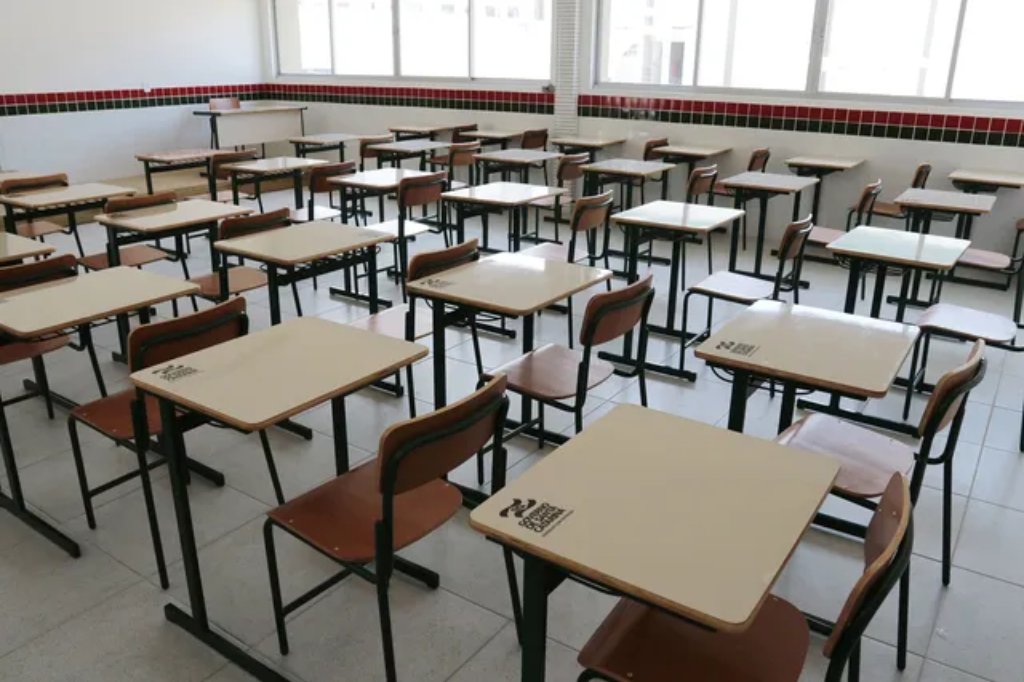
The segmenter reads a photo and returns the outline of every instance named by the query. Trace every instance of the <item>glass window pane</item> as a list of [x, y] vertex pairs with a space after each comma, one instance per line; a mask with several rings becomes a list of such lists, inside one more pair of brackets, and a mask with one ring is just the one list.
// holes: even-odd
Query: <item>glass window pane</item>
[[685, 85], [692, 86], [693, 80], [699, 0], [606, 0], [602, 1], [600, 79], [604, 82]]
[[333, 0], [334, 42], [335, 73], [354, 75], [394, 75], [392, 8], [391, 0]]
[[790, 90], [802, 90], [806, 88], [816, 0], [706, 0], [703, 6], [698, 84], [702, 86]]
[[1024, 20], [1024, 4], [1019, 0], [968, 0], [951, 97], [963, 99], [1010, 101], [1024, 101], [1024, 80], [1016, 73], [1020, 60], [1020, 29]]
[[552, 0], [473, 0], [473, 78], [496, 78], [549, 80], [551, 75], [552, 13]]
[[331, 50], [330, 41], [328, 0], [275, 0], [275, 11], [279, 68], [281, 73], [331, 72]]
[[402, 75], [436, 77], [458, 77], [465, 78], [469, 76], [469, 53], [468, 0], [400, 0], [399, 28]]
[[899, 96], [944, 97], [953, 50], [961, 0], [832, 0], [824, 49], [820, 85], [821, 91]]

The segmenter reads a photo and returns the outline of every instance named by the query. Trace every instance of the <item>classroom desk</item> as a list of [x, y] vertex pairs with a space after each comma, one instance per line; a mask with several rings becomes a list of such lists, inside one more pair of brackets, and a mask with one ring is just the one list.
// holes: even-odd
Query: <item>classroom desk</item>
[[339, 162], [345, 162], [345, 148], [347, 142], [357, 142], [361, 140], [380, 136], [377, 134], [351, 134], [340, 133], [336, 134], [324, 134], [303, 136], [291, 138], [287, 141], [294, 146], [296, 157], [305, 158], [311, 153], [339, 151]]
[[85, 183], [58, 189], [0, 196], [0, 202], [6, 206], [6, 231], [11, 234], [16, 234], [16, 221], [21, 220], [30, 220], [57, 215], [67, 215], [70, 230], [74, 231], [77, 227], [77, 213], [102, 208], [108, 199], [133, 195], [137, 191], [130, 188], [98, 183]]
[[793, 195], [792, 220], [799, 220], [802, 194], [804, 190], [820, 183], [818, 177], [805, 177], [759, 172], [745, 172], [723, 180], [722, 185], [733, 190], [735, 197], [734, 207], [741, 208], [748, 198], [759, 199], [759, 215], [754, 268], [752, 272], [739, 271], [736, 266], [739, 249], [740, 226], [738, 220], [734, 223], [731, 238], [729, 270], [769, 281], [774, 281], [774, 275], [762, 273], [762, 260], [766, 232], [768, 205], [771, 198], [783, 195]]
[[19, 263], [29, 258], [35, 258], [53, 253], [56, 249], [55, 247], [40, 241], [5, 232], [0, 232], [0, 265], [11, 265]]
[[599, 138], [566, 137], [552, 139], [551, 144], [564, 154], [588, 153], [591, 164], [596, 161], [596, 156], [599, 151], [610, 147], [623, 144], [626, 142], [625, 138]]
[[309, 108], [305, 105], [270, 102], [247, 102], [237, 109], [210, 110], [206, 109], [192, 112], [196, 116], [208, 118], [211, 137], [211, 146], [217, 149], [252, 144], [263, 144], [305, 135], [304, 112]]
[[703, 161], [709, 158], [725, 154], [731, 151], [732, 147], [680, 144], [672, 144], [656, 148], [651, 152], [662, 158], [665, 162], [676, 164], [687, 163], [687, 180], [694, 170], [698, 161]]
[[[465, 219], [480, 214], [482, 220], [483, 240], [481, 251], [492, 253], [498, 251], [489, 246], [489, 213], [491, 209], [503, 208], [508, 210], [509, 247], [511, 251], [519, 251], [523, 232], [528, 224], [528, 210], [530, 205], [537, 200], [554, 197], [556, 201], [554, 209], [557, 214], [559, 197], [567, 193], [567, 189], [558, 187], [548, 187], [521, 183], [497, 182], [442, 193], [443, 200], [454, 204], [456, 209], [456, 220], [457, 240], [460, 244], [465, 241]], [[542, 241], [538, 236], [528, 238], [537, 241]], [[472, 207], [479, 207], [479, 211], [471, 211]]]
[[969, 194], [980, 193], [994, 193], [1000, 189], [1024, 189], [1024, 173], [1009, 171], [1003, 171], [968, 169], [957, 169], [948, 175], [955, 187]]
[[259, 431], [330, 400], [332, 406], [336, 468], [339, 475], [349, 469], [345, 407], [345, 397], [393, 373], [427, 355], [426, 347], [318, 318], [300, 318], [134, 373], [130, 378], [135, 387], [158, 398], [164, 437], [167, 443], [167, 461], [188, 592], [190, 613], [169, 602], [163, 609], [167, 619], [263, 682], [288, 682], [212, 627], [208, 616], [186, 478], [182, 465], [184, 455], [176, 411], [181, 408], [197, 412], [246, 432]]
[[292, 175], [295, 205], [297, 209], [302, 209], [304, 205], [302, 177], [304, 173], [314, 166], [325, 165], [327, 161], [320, 159], [297, 158], [291, 157], [277, 157], [224, 165], [220, 168], [230, 173], [233, 197], [233, 203], [238, 205], [239, 199], [240, 174], [246, 176], [245, 180], [255, 183], [255, 193], [259, 196], [261, 182], [266, 179], [284, 175]]
[[369, 149], [376, 151], [384, 157], [382, 161], [389, 160], [394, 168], [398, 168], [401, 161], [408, 158], [419, 157], [419, 171], [426, 171], [428, 155], [432, 152], [451, 147], [451, 142], [441, 142], [430, 139], [406, 139], [397, 141], [370, 145]]
[[859, 225], [826, 247], [829, 251], [848, 260], [849, 270], [844, 312], [854, 314], [863, 265], [867, 263], [875, 263], [876, 279], [870, 317], [879, 318], [888, 266], [894, 265], [906, 271], [903, 275], [896, 317], [897, 322], [903, 321], [910, 280], [910, 271], [928, 271], [936, 273], [946, 273], [953, 269], [963, 254], [970, 247], [970, 242], [966, 240]]
[[[149, 154], [138, 154], [135, 158], [143, 164], [146, 185], [148, 194], [154, 194], [153, 180], [152, 176], [155, 174], [195, 168], [206, 168], [209, 163], [209, 158], [217, 153], [218, 149], [185, 149]], [[214, 185], [216, 180], [211, 178], [211, 195], [215, 193]]]
[[502, 172], [503, 180], [507, 180], [508, 171], [512, 168], [516, 168], [520, 176], [520, 182], [528, 183], [529, 177], [529, 171], [531, 167], [541, 167], [548, 162], [562, 158], [563, 153], [531, 149], [504, 149], [499, 151], [485, 152], [475, 155], [475, 160], [479, 169], [478, 176], [484, 183], [488, 182], [491, 174], [495, 172]]
[[[738, 209], [665, 201], [656, 201], [610, 216], [612, 221], [626, 229], [628, 248], [627, 259], [627, 281], [632, 283], [638, 280], [639, 247], [645, 240], [666, 239], [672, 241], [672, 249], [668, 305], [665, 325], [647, 324], [650, 332], [679, 339], [682, 344], [694, 336], [682, 328], [675, 328], [675, 320], [678, 292], [685, 289], [686, 245], [688, 235], [706, 237], [714, 229], [733, 222], [745, 213]], [[681, 355], [680, 366], [676, 367], [650, 362], [644, 363], [647, 370], [693, 381], [697, 379], [694, 373], [683, 369]], [[621, 355], [602, 350], [598, 357], [617, 363], [635, 365], [636, 361], [632, 351], [632, 335], [627, 335]]]
[[[315, 221], [244, 237], [216, 242], [212, 245], [218, 252], [241, 256], [264, 264], [267, 272], [272, 325], [281, 324], [280, 287], [365, 263], [368, 267], [368, 296], [358, 295], [352, 291], [348, 275], [345, 290], [331, 286], [330, 294], [355, 298], [368, 302], [371, 315], [377, 312], [379, 304], [391, 305], [389, 301], [381, 301], [377, 295], [376, 245], [395, 240], [392, 235], [364, 228], [322, 221]], [[220, 268], [221, 290], [227, 290], [228, 269]]]
[[[436, 410], [447, 405], [445, 329], [451, 319], [458, 316], [445, 312], [446, 304], [469, 310], [523, 318], [522, 349], [524, 354], [534, 350], [534, 316], [540, 310], [609, 279], [613, 274], [606, 270], [512, 253], [501, 253], [429, 277], [407, 283], [409, 305], [414, 314], [417, 297], [432, 302], [433, 332], [434, 401]], [[510, 429], [531, 420], [532, 400], [522, 399], [522, 422], [507, 421]], [[544, 439], [555, 443], [566, 441], [565, 435], [550, 433]], [[524, 433], [534, 436], [540, 435], [538, 429], [530, 429]]]
[[834, 173], [851, 170], [861, 165], [865, 161], [858, 159], [831, 157], [807, 156], [801, 156], [788, 159], [785, 162], [788, 167], [800, 177], [817, 177], [820, 182], [815, 186], [812, 204], [812, 214], [816, 222], [824, 222], [820, 213], [820, 207], [825, 177]]
[[400, 125], [389, 127], [389, 132], [393, 133], [398, 141], [427, 138], [434, 141], [439, 134], [450, 132], [459, 126], [454, 125], [432, 124], [425, 125]]
[[777, 301], [760, 301], [741, 311], [697, 348], [695, 355], [712, 365], [732, 370], [733, 378], [728, 424], [729, 430], [743, 431], [749, 384], [756, 380], [775, 380], [784, 384], [779, 421], [779, 433], [792, 424], [797, 388], [803, 388], [830, 392], [834, 395], [828, 406], [801, 399], [800, 408], [830, 413], [846, 419], [913, 435], [915, 429], [910, 425], [841, 409], [840, 397], [853, 397], [861, 400], [885, 397], [920, 333], [915, 326]]
[[[91, 329], [98, 321], [137, 310], [143, 323], [148, 322], [150, 306], [194, 293], [199, 287], [181, 280], [132, 268], [113, 268], [106, 270], [4, 293], [0, 301], [0, 331], [23, 341], [43, 340], [78, 332], [83, 345], [87, 350], [103, 396], [106, 392], [91, 339]], [[73, 557], [81, 556], [79, 545], [32, 512], [26, 505], [7, 421], [3, 418], [0, 422], [0, 443], [11, 496], [0, 493], [0, 506]], [[7, 401], [16, 401], [42, 395], [37, 381], [24, 380], [25, 394]], [[50, 394], [53, 402], [68, 409], [77, 408], [77, 403], [51, 390]]]
[[544, 682], [548, 596], [569, 576], [579, 577], [619, 595], [662, 609], [715, 631], [738, 633], [748, 629], [830, 490], [839, 471], [837, 461], [639, 406], [620, 405], [522, 474], [470, 514], [470, 527], [516, 552], [524, 559], [522, 651], [522, 682]]
[[476, 139], [481, 142], [481, 146], [494, 145], [499, 145], [502, 150], [506, 150], [512, 140], [523, 136], [524, 131], [475, 130], [462, 131], [461, 135], [466, 138]]

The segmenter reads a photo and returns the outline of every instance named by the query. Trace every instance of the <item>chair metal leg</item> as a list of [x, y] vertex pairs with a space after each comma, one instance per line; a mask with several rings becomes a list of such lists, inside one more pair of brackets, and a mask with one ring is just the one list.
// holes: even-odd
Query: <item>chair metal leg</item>
[[152, 488], [148, 464], [144, 451], [137, 451], [137, 457], [141, 483], [154, 552], [155, 559], [157, 564], [161, 587], [165, 590], [169, 588], [169, 581], [162, 541]]
[[916, 377], [920, 350], [921, 338], [919, 337], [915, 342], [913, 349], [912, 358], [906, 391], [902, 416], [904, 421], [908, 420], [910, 412], [913, 393], [916, 387]]
[[47, 376], [43, 357], [40, 355], [32, 358], [32, 363], [36, 382], [39, 390], [42, 394], [44, 399], [48, 417], [50, 420], [54, 419], [54, 412], [52, 396], [49, 389]]
[[80, 344], [86, 348], [101, 397], [107, 397], [107, 393], [104, 380], [91, 334], [91, 329], [86, 325], [80, 326]]
[[[475, 315], [469, 315], [469, 324], [474, 352], [474, 357], [478, 374], [478, 376], [483, 374], [484, 370], [482, 362], [482, 356], [478, 331], [476, 323]], [[441, 302], [435, 302], [435, 306], [441, 304]]]
[[910, 579], [910, 567], [908, 563], [907, 568], [900, 581], [899, 594], [898, 624], [897, 643], [897, 668], [902, 671], [906, 666], [907, 651], [908, 643]]
[[282, 655], [287, 655], [289, 651], [289, 644], [287, 635], [284, 609], [282, 599], [273, 535], [273, 523], [268, 519], [264, 524], [264, 539], [275, 622], [278, 639], [279, 649]]
[[514, 556], [510, 549], [504, 546], [503, 551], [510, 593], [514, 622], [517, 634], [517, 639], [521, 645], [523, 640], [522, 625], [522, 608], [514, 560]]
[[298, 317], [302, 317], [303, 313], [300, 299], [296, 284], [294, 281], [291, 283], [291, 287]]
[[265, 430], [260, 430], [259, 436], [271, 479], [272, 484], [278, 504], [285, 504], [285, 500], [269, 440]]
[[568, 347], [573, 350], [574, 347], [574, 336], [573, 313], [573, 306], [572, 297], [570, 296], [566, 302], [566, 315], [567, 321], [568, 343]]
[[943, 463], [943, 522], [942, 555], [942, 581], [944, 586], [949, 586], [951, 578], [951, 528], [952, 506], [953, 468], [953, 460], [951, 456]]
[[413, 365], [409, 365], [406, 367], [407, 389], [410, 420], [417, 416], [414, 381]]
[[397, 682], [397, 678], [391, 621], [390, 608], [388, 593], [388, 581], [378, 579], [377, 591], [383, 651], [385, 663], [385, 670], [387, 682]]
[[70, 442], [72, 447], [72, 454], [74, 461], [79, 485], [87, 520], [87, 524], [90, 529], [95, 530], [97, 526], [90, 494], [87, 476], [82, 455], [80, 442], [77, 431], [76, 421], [73, 417], [69, 417], [67, 422]]

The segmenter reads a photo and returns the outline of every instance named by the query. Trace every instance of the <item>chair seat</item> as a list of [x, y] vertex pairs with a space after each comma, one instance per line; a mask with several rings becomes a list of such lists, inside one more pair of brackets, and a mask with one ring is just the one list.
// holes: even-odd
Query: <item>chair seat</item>
[[48, 221], [33, 220], [33, 221], [18, 222], [16, 226], [17, 235], [27, 238], [36, 238], [50, 234], [63, 232], [65, 228], [59, 224]]
[[[255, 268], [245, 266], [231, 267], [228, 272], [228, 295], [237, 294], [266, 286], [268, 282], [267, 274]], [[216, 271], [210, 274], [194, 277], [188, 281], [200, 287], [199, 295], [207, 298], [218, 299], [222, 298], [219, 275]]]
[[1011, 268], [1012, 260], [1008, 255], [996, 252], [977, 249], [968, 248], [961, 256], [958, 261], [958, 266], [967, 266], [986, 270], [1003, 271]]
[[519, 251], [520, 254], [556, 261], [568, 262], [569, 249], [568, 244], [562, 244], [551, 242], [545, 242]]
[[[94, 429], [115, 440], [130, 440], [135, 436], [131, 412], [131, 405], [138, 395], [135, 389], [128, 389], [77, 407], [71, 411], [71, 415]], [[162, 430], [158, 400], [148, 394], [145, 399], [147, 423], [150, 435], [158, 435]]]
[[[536, 200], [530, 203], [530, 206], [546, 209], [554, 210], [556, 197], [552, 196]], [[558, 196], [558, 202], [561, 209], [566, 212], [566, 217], [573, 204], [573, 199], [565, 195]]]
[[956, 305], [942, 303], [929, 307], [920, 317], [917, 324], [924, 331], [935, 330], [952, 334], [970, 340], [982, 339], [990, 343], [1011, 343], [1016, 339], [1017, 327], [1013, 320], [1007, 317]]
[[[377, 459], [373, 459], [348, 473], [333, 479], [268, 513], [269, 517], [281, 526], [337, 560], [353, 563], [366, 563], [375, 557], [375, 524], [381, 517], [381, 499]], [[394, 497], [394, 529], [393, 546], [397, 550], [412, 544], [443, 524], [457, 512], [463, 501], [458, 489], [442, 480], [436, 480], [421, 487]]]
[[820, 246], [827, 246], [841, 237], [847, 234], [847, 231], [830, 228], [817, 226], [813, 226], [808, 238], [808, 243]]
[[[488, 380], [501, 373], [506, 373], [510, 390], [533, 397], [546, 400], [554, 400], [572, 397], [576, 395], [579, 366], [583, 353], [554, 344], [547, 344], [517, 359], [489, 372], [483, 376]], [[587, 384], [587, 390], [602, 383], [612, 375], [614, 370], [612, 365], [600, 359], [592, 358]]]
[[716, 297], [739, 302], [752, 302], [771, 297], [774, 288], [771, 282], [728, 271], [720, 271], [713, 274], [692, 287], [691, 290], [699, 292]]
[[[386, 233], [396, 238], [399, 236], [399, 221], [397, 219], [367, 226], [367, 229]], [[406, 220], [404, 224], [405, 238], [425, 233], [430, 231], [430, 227], [412, 220]]]
[[[406, 312], [409, 306], [402, 305], [389, 308], [368, 317], [350, 323], [351, 326], [398, 339], [405, 339]], [[432, 334], [433, 319], [431, 314], [421, 308], [417, 308], [415, 323], [415, 339], [423, 338]]]
[[0, 365], [5, 365], [40, 356], [67, 346], [70, 342], [70, 336], [61, 336], [49, 340], [33, 342], [13, 342], [0, 345]]
[[705, 630], [664, 612], [626, 599], [620, 600], [582, 650], [578, 658], [579, 664], [616, 682], [796, 682], [800, 677], [810, 642], [810, 634], [805, 617], [793, 604], [774, 596], [769, 596], [748, 628], [736, 634]]
[[[878, 216], [896, 219], [904, 219], [906, 215], [900, 206], [892, 202], [876, 201], [873, 210], [873, 215]], [[856, 208], [852, 208], [852, 212], [856, 212]]]
[[[120, 260], [122, 266], [131, 267], [137, 267], [159, 261], [168, 259], [167, 253], [150, 245], [134, 245], [120, 248]], [[110, 267], [109, 259], [106, 251], [79, 258], [79, 264], [89, 270], [104, 270]]]
[[863, 427], [827, 415], [814, 413], [794, 424], [776, 438], [776, 442], [783, 445], [830, 457], [840, 463], [840, 470], [833, 488], [855, 497], [871, 498], [881, 496], [894, 473], [908, 473], [913, 466], [915, 457], [913, 449], [906, 444]]
[[437, 155], [439, 156], [434, 156], [429, 159], [428, 163], [435, 165], [448, 165], [449, 160], [447, 155]]
[[735, 192], [732, 188], [725, 185], [721, 182], [716, 182], [713, 188], [713, 194], [721, 196], [735, 196]]
[[[316, 205], [313, 210], [313, 221], [327, 221], [341, 216], [341, 211], [330, 207]], [[308, 205], [305, 209], [292, 209], [289, 214], [290, 220], [294, 223], [302, 223], [310, 221]]]

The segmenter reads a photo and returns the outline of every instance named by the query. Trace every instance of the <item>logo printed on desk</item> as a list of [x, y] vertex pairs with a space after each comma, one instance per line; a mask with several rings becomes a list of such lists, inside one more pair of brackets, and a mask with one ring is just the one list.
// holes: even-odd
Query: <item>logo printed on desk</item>
[[720, 341], [715, 348], [717, 350], [723, 350], [733, 354], [748, 357], [752, 356], [760, 347], [753, 344], [741, 343], [733, 341]]
[[451, 281], [435, 278], [428, 278], [423, 280], [422, 285], [428, 288], [437, 289], [444, 289], [449, 287], [453, 284]]
[[152, 372], [159, 379], [169, 383], [173, 383], [189, 376], [202, 372], [194, 367], [183, 365], [169, 365], [169, 366], [155, 370]]
[[511, 512], [516, 518], [522, 519], [526, 512], [533, 508], [536, 504], [536, 500], [530, 499], [524, 501], [518, 498], [514, 498], [512, 504], [501, 511], [499, 515], [503, 518], [507, 518]]
[[545, 502], [538, 503], [535, 499], [522, 500], [516, 497], [511, 504], [499, 513], [500, 517], [507, 518], [510, 514], [519, 519], [518, 525], [543, 536], [550, 534], [553, 530], [574, 512]]

